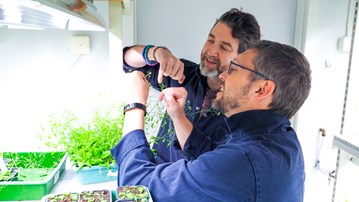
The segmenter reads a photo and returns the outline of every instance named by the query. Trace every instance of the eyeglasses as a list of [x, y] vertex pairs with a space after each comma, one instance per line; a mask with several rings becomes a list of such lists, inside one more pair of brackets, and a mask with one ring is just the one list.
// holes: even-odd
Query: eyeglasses
[[259, 72], [246, 67], [239, 64], [235, 63], [231, 61], [228, 68], [228, 74], [230, 74], [231, 73], [233, 69], [233, 65], [249, 71], [264, 78], [266, 80], [272, 80], [268, 78], [268, 77], [263, 74]]

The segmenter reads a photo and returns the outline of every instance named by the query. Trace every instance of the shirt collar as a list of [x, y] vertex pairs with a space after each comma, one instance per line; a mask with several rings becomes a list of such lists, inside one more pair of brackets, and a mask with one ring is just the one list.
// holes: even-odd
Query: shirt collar
[[281, 116], [277, 114], [272, 110], [251, 110], [253, 111], [248, 111], [235, 114], [231, 116], [226, 119], [229, 129], [231, 132], [240, 130], [241, 131], [250, 131], [263, 130], [264, 127], [267, 130], [276, 129], [280, 125], [290, 126], [290, 122], [288, 118]]

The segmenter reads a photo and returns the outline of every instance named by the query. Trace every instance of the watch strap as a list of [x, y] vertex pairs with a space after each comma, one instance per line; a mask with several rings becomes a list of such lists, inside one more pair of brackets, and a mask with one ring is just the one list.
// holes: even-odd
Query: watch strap
[[123, 111], [124, 115], [127, 111], [134, 109], [142, 109], [145, 113], [146, 116], [146, 106], [144, 104], [140, 103], [129, 103], [131, 104], [126, 104], [123, 109]]

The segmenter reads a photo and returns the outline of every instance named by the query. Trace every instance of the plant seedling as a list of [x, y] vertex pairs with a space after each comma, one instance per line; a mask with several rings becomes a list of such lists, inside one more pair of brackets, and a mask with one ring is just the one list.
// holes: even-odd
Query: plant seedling
[[95, 190], [91, 191], [85, 191], [81, 192], [79, 200], [79, 202], [111, 202], [112, 200], [112, 196], [110, 191], [108, 190]]
[[122, 112], [123, 104], [115, 104], [106, 108], [99, 108], [94, 112], [93, 116], [86, 119], [79, 117], [72, 112], [66, 111], [59, 117], [51, 114], [48, 124], [42, 125], [41, 130], [38, 136], [45, 144], [49, 148], [67, 152], [74, 166], [75, 166], [80, 170], [84, 167], [103, 166], [110, 170], [111, 164], [116, 164], [110, 152], [110, 149], [115, 146], [122, 137], [122, 131], [124, 116]]
[[5, 162], [3, 158], [3, 152], [0, 152], [0, 171], [3, 172], [7, 172], [8, 170]]
[[149, 197], [149, 194], [147, 190], [144, 186], [139, 185], [137, 186], [126, 186], [118, 187], [117, 190], [117, 197], [122, 200], [140, 202], [147, 202]]
[[78, 195], [77, 193], [62, 193], [64, 194], [59, 194], [51, 196], [48, 197], [47, 202], [75, 202], [77, 201], [79, 196]]

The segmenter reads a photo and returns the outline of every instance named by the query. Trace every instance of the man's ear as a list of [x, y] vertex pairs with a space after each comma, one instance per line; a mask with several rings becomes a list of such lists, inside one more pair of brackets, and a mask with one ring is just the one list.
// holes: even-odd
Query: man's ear
[[255, 92], [258, 98], [259, 97], [266, 97], [273, 94], [274, 92], [275, 87], [275, 83], [271, 80], [264, 80], [266, 81], [261, 81], [261, 83], [262, 84], [258, 85], [258, 89]]

